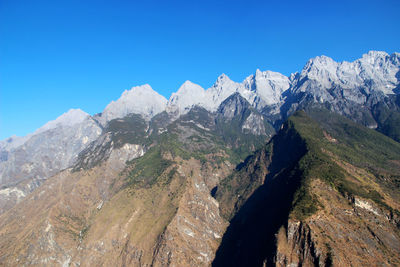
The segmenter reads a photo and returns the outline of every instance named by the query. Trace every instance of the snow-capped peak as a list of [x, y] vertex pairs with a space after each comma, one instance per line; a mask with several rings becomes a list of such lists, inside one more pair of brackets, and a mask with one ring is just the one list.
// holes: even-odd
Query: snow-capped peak
[[149, 119], [160, 112], [164, 111], [167, 103], [167, 99], [159, 94], [151, 88], [151, 86], [147, 84], [143, 84], [145, 85], [133, 87], [129, 90], [125, 90], [121, 96], [117, 101], [113, 101], [106, 107], [101, 115], [98, 119], [104, 126], [108, 121], [117, 118], [121, 118], [127, 115], [132, 113], [139, 114], [143, 115], [146, 119]]

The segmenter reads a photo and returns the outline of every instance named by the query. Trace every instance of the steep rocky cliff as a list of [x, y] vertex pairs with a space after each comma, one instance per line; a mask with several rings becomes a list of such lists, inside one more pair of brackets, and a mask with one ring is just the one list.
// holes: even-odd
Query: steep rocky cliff
[[364, 266], [398, 265], [400, 248], [399, 210], [400, 144], [376, 132], [353, 123], [346, 119], [323, 110], [314, 110], [309, 113], [314, 119], [301, 112], [291, 117], [276, 136], [238, 171], [221, 182], [216, 193], [222, 214], [231, 221], [216, 255], [213, 266]]

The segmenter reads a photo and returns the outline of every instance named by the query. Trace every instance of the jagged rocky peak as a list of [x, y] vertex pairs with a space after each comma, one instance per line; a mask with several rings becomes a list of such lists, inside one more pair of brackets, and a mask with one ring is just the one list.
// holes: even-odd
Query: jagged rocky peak
[[220, 75], [212, 86], [208, 90], [214, 89], [215, 91], [220, 92], [224, 91], [225, 92], [230, 88], [234, 88], [236, 89], [239, 84], [239, 83], [233, 81], [224, 73]]
[[178, 109], [179, 113], [183, 113], [191, 107], [197, 104], [203, 104], [205, 95], [205, 90], [200, 86], [190, 81], [185, 81], [175, 94], [174, 92], [170, 98], [167, 105], [167, 111], [174, 111]]
[[199, 105], [212, 112], [216, 111], [221, 103], [231, 95], [236, 92], [238, 92], [254, 107], [260, 110], [267, 105], [275, 105], [281, 102], [281, 94], [290, 87], [290, 82], [289, 78], [279, 73], [270, 71], [263, 71], [257, 70], [255, 74], [248, 77], [241, 83], [234, 82], [225, 74], [220, 75], [212, 86], [206, 90], [199, 86], [189, 81], [185, 82], [176, 93], [173, 93], [167, 105], [167, 112], [172, 113], [183, 114], [191, 107], [195, 105]]
[[149, 119], [155, 115], [165, 110], [167, 103], [167, 99], [159, 94], [151, 88], [151, 86], [147, 84], [135, 87], [134, 87], [129, 90], [125, 90], [121, 96], [117, 101], [113, 101], [105, 108], [103, 112], [98, 118], [101, 124], [105, 125], [109, 121], [116, 118], [121, 118], [129, 114], [133, 113], [142, 115], [144, 118]]
[[232, 80], [224, 73], [222, 73], [217, 79], [214, 85], [221, 85], [232, 82]]
[[227, 119], [231, 119], [236, 116], [241, 115], [244, 111], [250, 107], [250, 105], [246, 99], [242, 97], [240, 93], [236, 92], [230, 96], [225, 100], [221, 103], [218, 109], [218, 113], [222, 115], [223, 117]]
[[[338, 79], [336, 72], [338, 67], [338, 63], [331, 58], [326, 56], [317, 56], [317, 57], [310, 59], [303, 68], [298, 78], [300, 80], [307, 80], [312, 81], [316, 83], [320, 86], [324, 88], [331, 88], [333, 81], [337, 81]], [[309, 88], [307, 83], [303, 86], [299, 86], [296, 91], [307, 91]]]
[[362, 58], [359, 60], [362, 61], [366, 62], [369, 64], [373, 65], [377, 63], [379, 64], [380, 62], [385, 61], [391, 56], [387, 53], [383, 51], [370, 51], [367, 53], [362, 55]]
[[354, 62], [360, 66], [360, 72], [358, 73], [363, 80], [370, 82], [371, 89], [376, 90], [380, 90], [387, 94], [393, 94], [393, 90], [400, 82], [398, 78], [400, 71], [400, 57], [399, 53], [395, 53], [390, 55], [385, 52], [379, 51], [370, 51], [369, 53], [362, 55], [364, 56], [360, 59]]
[[394, 94], [393, 90], [399, 85], [398, 74], [400, 71], [400, 58], [398, 52], [390, 55], [385, 52], [377, 51], [370, 51], [361, 58], [351, 62], [344, 61], [339, 63], [328, 57], [324, 56], [320, 56], [310, 59], [304, 67], [297, 79], [297, 86], [293, 86], [294, 92], [315, 92], [317, 88], [322, 89], [330, 89], [334, 87], [339, 87], [343, 89], [349, 89], [364, 88], [366, 92], [375, 91], [380, 91], [386, 94]]
[[320, 78], [325, 76], [323, 75], [330, 75], [335, 76], [336, 74], [336, 70], [338, 66], [338, 63], [333, 60], [332, 58], [322, 55], [323, 56], [318, 56], [309, 60], [308, 61], [304, 67], [301, 73], [301, 77], [306, 75], [310, 78]]
[[206, 90], [205, 95], [205, 107], [210, 110], [213, 111], [217, 110], [218, 106], [228, 97], [235, 92], [236, 92], [240, 85], [240, 84], [233, 81], [226, 75], [222, 73], [217, 79], [215, 83], [210, 88]]
[[242, 82], [243, 88], [240, 92], [251, 102], [257, 101], [256, 97], [260, 98], [263, 102], [263, 105], [271, 105], [276, 104], [280, 102], [282, 93], [287, 90], [290, 86], [290, 82], [289, 78], [282, 74], [277, 72], [267, 71], [262, 72], [258, 68], [255, 74], [248, 77]]

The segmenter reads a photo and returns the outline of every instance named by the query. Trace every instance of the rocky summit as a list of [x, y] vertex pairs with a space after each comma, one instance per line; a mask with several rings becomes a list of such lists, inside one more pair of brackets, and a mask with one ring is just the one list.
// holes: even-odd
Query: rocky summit
[[92, 116], [78, 109], [72, 109], [23, 138], [14, 136], [0, 142], [0, 266], [400, 266], [400, 54], [371, 51], [352, 62], [337, 62], [326, 56], [320, 56], [309, 60], [301, 71], [288, 76], [275, 72], [258, 70], [241, 82], [235, 82], [223, 73], [208, 90], [187, 80], [168, 100], [147, 85], [138, 86], [124, 92], [119, 99], [108, 104], [102, 112]]

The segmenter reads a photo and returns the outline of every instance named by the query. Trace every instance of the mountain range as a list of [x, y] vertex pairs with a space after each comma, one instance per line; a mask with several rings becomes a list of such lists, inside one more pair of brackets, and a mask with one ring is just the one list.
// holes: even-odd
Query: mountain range
[[400, 54], [371, 51], [352, 62], [336, 62], [325, 55], [310, 59], [301, 71], [288, 77], [276, 72], [258, 70], [240, 83], [232, 81], [223, 73], [208, 90], [187, 80], [167, 101], [147, 84], [124, 91], [119, 99], [108, 104], [102, 112], [93, 116], [74, 108], [25, 137], [11, 137], [0, 142], [0, 265], [82, 266], [117, 265], [150, 266], [337, 266], [393, 265], [400, 264], [400, 193]]

